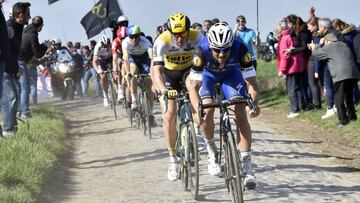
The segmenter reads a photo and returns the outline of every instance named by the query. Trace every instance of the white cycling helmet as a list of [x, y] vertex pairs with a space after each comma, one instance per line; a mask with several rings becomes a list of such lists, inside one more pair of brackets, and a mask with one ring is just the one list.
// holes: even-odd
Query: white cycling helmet
[[100, 39], [100, 41], [101, 45], [105, 46], [109, 44], [110, 42], [110, 40], [108, 36], [106, 35], [102, 35]]
[[59, 38], [56, 38], [52, 39], [52, 42], [55, 44], [61, 44], [62, 43], [60, 39]]
[[211, 48], [226, 48], [231, 47], [234, 40], [234, 38], [232, 30], [228, 25], [227, 23], [223, 22], [219, 22], [210, 27], [208, 34], [208, 39], [210, 47]]
[[118, 17], [117, 22], [119, 23], [120, 22], [129, 21], [127, 17], [128, 16], [122, 15]]

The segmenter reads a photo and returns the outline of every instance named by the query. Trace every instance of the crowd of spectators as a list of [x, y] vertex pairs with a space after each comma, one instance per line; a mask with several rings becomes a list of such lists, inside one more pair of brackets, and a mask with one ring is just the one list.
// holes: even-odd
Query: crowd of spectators
[[289, 118], [294, 118], [300, 115], [301, 111], [322, 110], [322, 104], [321, 100], [322, 90], [326, 96], [326, 111], [322, 118], [323, 120], [333, 116], [338, 115], [339, 122], [337, 126], [340, 128], [352, 121], [357, 120], [354, 105], [360, 103], [360, 96], [358, 82], [360, 78], [360, 54], [359, 56], [360, 45], [359, 41], [360, 35], [353, 24], [349, 24], [338, 18], [331, 20], [326, 17], [320, 18], [315, 15], [315, 9], [311, 8], [309, 18], [305, 23], [301, 17], [294, 14], [289, 15], [278, 22], [275, 36], [279, 42], [278, 47], [278, 75], [286, 79], [286, 85], [290, 102], [290, 113], [286, 116]]

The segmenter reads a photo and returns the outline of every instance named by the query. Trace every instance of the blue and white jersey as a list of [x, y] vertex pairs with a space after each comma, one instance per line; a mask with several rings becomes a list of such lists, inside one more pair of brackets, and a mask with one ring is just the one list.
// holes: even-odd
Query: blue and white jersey
[[235, 33], [235, 38], [237, 39], [241, 39], [243, 41], [247, 48], [253, 60], [257, 59], [256, 58], [253, 48], [253, 44], [256, 40], [256, 34], [254, 30], [252, 29], [246, 28], [242, 30], [238, 29], [237, 29]]
[[247, 66], [247, 67], [251, 66], [251, 57], [246, 47], [239, 40], [235, 39], [231, 47], [230, 48], [230, 54], [229, 58], [224, 67], [224, 68], [220, 69], [218, 64], [213, 57], [211, 48], [209, 47], [209, 43], [207, 37], [204, 37], [198, 45], [201, 50], [202, 54], [202, 59], [204, 68], [213, 71], [220, 72], [225, 70], [226, 69], [233, 69], [231, 68], [241, 69], [242, 66]]

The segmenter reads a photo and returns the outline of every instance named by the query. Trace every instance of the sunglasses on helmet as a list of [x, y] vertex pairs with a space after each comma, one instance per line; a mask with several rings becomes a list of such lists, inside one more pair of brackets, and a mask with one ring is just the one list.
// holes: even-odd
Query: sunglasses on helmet
[[221, 53], [227, 53], [230, 49], [230, 47], [226, 47], [228, 48], [212, 48], [213, 51], [217, 53], [223, 52]]
[[132, 39], [136, 39], [140, 37], [140, 35], [138, 34], [134, 34], [136, 35], [129, 35], [129, 38]]

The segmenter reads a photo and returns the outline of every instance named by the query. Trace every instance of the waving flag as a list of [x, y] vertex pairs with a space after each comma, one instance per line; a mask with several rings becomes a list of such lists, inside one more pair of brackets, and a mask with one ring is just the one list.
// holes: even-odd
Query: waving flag
[[54, 3], [60, 0], [48, 0], [48, 3], [49, 5]]
[[99, 0], [93, 7], [86, 15], [82, 18], [81, 23], [86, 31], [88, 38], [90, 38], [98, 34], [104, 29], [108, 27], [114, 22], [116, 22], [117, 18], [121, 15], [123, 14], [123, 13], [117, 1], [118, 0]]

